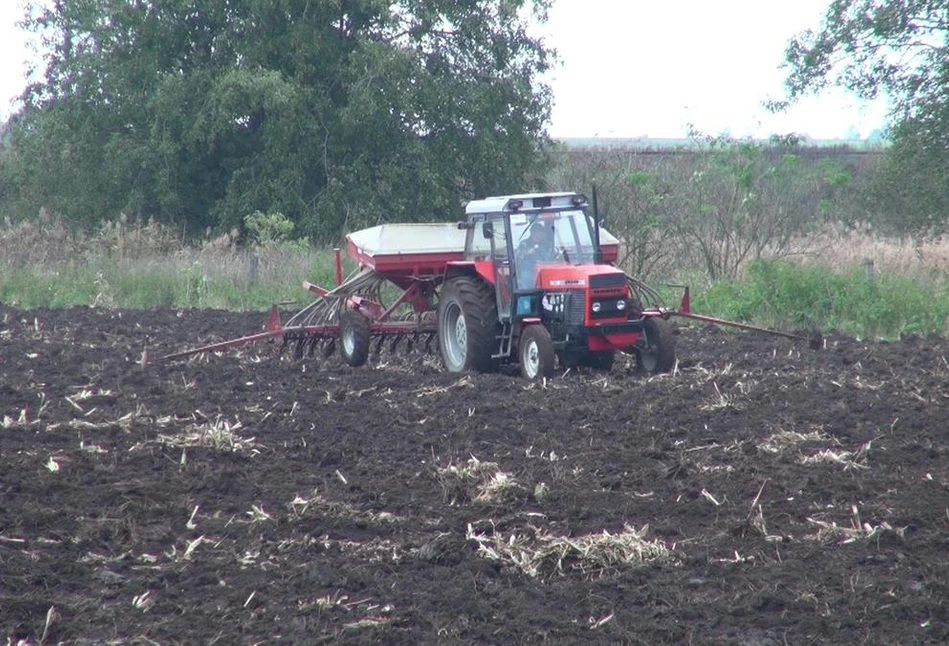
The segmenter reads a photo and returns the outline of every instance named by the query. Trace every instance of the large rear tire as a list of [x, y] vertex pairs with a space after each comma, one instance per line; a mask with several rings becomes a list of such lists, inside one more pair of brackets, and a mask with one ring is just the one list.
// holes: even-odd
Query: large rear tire
[[671, 326], [666, 320], [656, 317], [645, 318], [643, 329], [645, 342], [636, 346], [637, 368], [640, 372], [651, 374], [665, 373], [672, 369], [676, 362], [675, 347], [675, 336]]
[[474, 371], [479, 372], [491, 372], [497, 368], [497, 361], [491, 357], [498, 348], [498, 339], [501, 329], [497, 311], [496, 298], [493, 288], [482, 280], [467, 275], [450, 279], [445, 283], [439, 298], [437, 321], [438, 343], [444, 366], [450, 372]]
[[551, 337], [546, 328], [539, 324], [533, 324], [524, 329], [520, 336], [518, 354], [521, 372], [524, 377], [530, 380], [553, 377], [555, 369], [556, 357]]
[[339, 338], [338, 343], [341, 356], [347, 364], [353, 367], [357, 367], [366, 363], [370, 351], [371, 333], [369, 319], [360, 313], [352, 310], [346, 310], [340, 313]]

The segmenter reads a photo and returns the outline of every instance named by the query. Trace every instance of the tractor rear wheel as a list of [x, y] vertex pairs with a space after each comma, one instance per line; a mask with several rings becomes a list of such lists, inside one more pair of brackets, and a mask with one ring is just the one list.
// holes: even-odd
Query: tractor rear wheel
[[668, 372], [675, 365], [675, 337], [672, 329], [668, 322], [658, 317], [650, 317], [645, 319], [643, 327], [644, 337], [644, 343], [636, 345], [637, 369], [641, 372], [653, 374]]
[[554, 375], [556, 357], [551, 337], [546, 328], [539, 324], [533, 324], [524, 329], [520, 336], [518, 353], [521, 372], [524, 377], [531, 380], [542, 378], [550, 378]]
[[446, 282], [439, 297], [437, 317], [438, 343], [445, 368], [450, 372], [461, 372], [467, 370], [479, 372], [490, 372], [496, 369], [497, 363], [492, 356], [498, 349], [498, 337], [501, 331], [498, 316], [496, 298], [493, 288], [481, 279], [461, 275]]
[[339, 324], [339, 347], [341, 356], [347, 364], [353, 367], [357, 367], [366, 363], [370, 349], [370, 339], [371, 335], [369, 319], [360, 313], [352, 310], [346, 310], [340, 313]]

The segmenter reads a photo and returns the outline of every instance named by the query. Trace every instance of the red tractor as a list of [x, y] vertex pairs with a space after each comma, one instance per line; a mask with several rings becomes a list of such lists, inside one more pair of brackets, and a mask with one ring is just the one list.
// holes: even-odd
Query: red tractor
[[437, 327], [438, 345], [446, 369], [453, 372], [472, 370], [484, 372], [495, 370], [501, 362], [517, 361], [525, 378], [552, 377], [558, 360], [563, 367], [582, 366], [610, 370], [617, 350], [636, 354], [639, 369], [650, 373], [668, 371], [675, 364], [674, 336], [663, 312], [656, 308], [644, 310], [638, 283], [611, 264], [618, 256], [615, 238], [601, 245], [602, 232], [584, 196], [574, 193], [550, 193], [487, 198], [467, 203], [466, 220], [458, 225], [465, 230], [464, 260], [447, 263], [438, 301]]

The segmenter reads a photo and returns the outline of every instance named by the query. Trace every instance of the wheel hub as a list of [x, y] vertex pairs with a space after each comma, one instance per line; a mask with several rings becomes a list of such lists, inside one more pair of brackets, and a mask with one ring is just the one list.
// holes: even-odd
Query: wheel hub
[[523, 363], [525, 371], [530, 378], [536, 377], [539, 372], [539, 366], [540, 362], [539, 355], [539, 351], [536, 342], [530, 342], [524, 347]]
[[467, 347], [467, 330], [465, 318], [463, 314], [459, 314], [455, 323], [455, 338], [460, 350], [461, 349]]
[[355, 335], [353, 330], [348, 327], [344, 329], [342, 337], [342, 343], [344, 352], [348, 355], [352, 355], [355, 350]]
[[464, 315], [459, 306], [455, 305], [447, 310], [443, 321], [440, 325], [440, 333], [443, 337], [443, 349], [445, 353], [445, 358], [456, 370], [460, 370], [464, 367], [467, 351], [467, 327]]

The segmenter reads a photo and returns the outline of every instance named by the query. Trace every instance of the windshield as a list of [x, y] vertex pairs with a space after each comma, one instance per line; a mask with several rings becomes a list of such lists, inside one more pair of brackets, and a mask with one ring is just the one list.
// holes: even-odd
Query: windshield
[[581, 209], [564, 211], [531, 213], [514, 213], [510, 215], [510, 221], [518, 285], [522, 290], [535, 286], [537, 269], [542, 264], [579, 264], [591, 262], [594, 256], [594, 247], [587, 218]]

